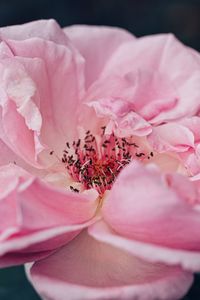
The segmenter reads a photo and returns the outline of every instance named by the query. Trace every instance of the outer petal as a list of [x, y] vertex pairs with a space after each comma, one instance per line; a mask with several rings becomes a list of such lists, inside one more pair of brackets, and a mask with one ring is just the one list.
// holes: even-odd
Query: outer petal
[[25, 232], [24, 234], [11, 236], [9, 239], [0, 243], [0, 267], [4, 267], [9, 266], [22, 264], [28, 262], [35, 261], [47, 256], [72, 240], [82, 230], [94, 222], [96, 220], [92, 220], [78, 225], [60, 226], [33, 232]]
[[[9, 45], [14, 53], [19, 56], [34, 59], [31, 61], [25, 60], [21, 60], [27, 69], [28, 73], [33, 77], [36, 83], [40, 100], [40, 109], [43, 121], [42, 134], [41, 140], [51, 147], [55, 147], [55, 144], [60, 144], [60, 148], [65, 143], [67, 138], [69, 139], [74, 135], [77, 119], [77, 111], [79, 107], [81, 96], [82, 98], [84, 90], [83, 71], [83, 62], [81, 57], [77, 53], [69, 47], [65, 47], [61, 45], [57, 45], [51, 42], [38, 39], [37, 38], [20, 42], [16, 41], [9, 41]], [[68, 129], [70, 126], [70, 133]], [[43, 78], [37, 77], [38, 75]], [[38, 58], [37, 60], [32, 58]]]
[[86, 65], [85, 71], [86, 81], [86, 87], [89, 87], [99, 76], [106, 63], [108, 62], [110, 58], [121, 45], [130, 41], [134, 41], [135, 39], [133, 35], [122, 29], [103, 26], [95, 26], [77, 25], [64, 28], [64, 31], [69, 38], [85, 59]]
[[[104, 217], [114, 230], [120, 234], [129, 238], [143, 242], [165, 246], [176, 249], [182, 249], [196, 251], [200, 251], [200, 234], [199, 230], [200, 222], [200, 214], [195, 208], [195, 198], [199, 200], [199, 195], [194, 184], [185, 177], [178, 175], [163, 175], [153, 165], [143, 166], [135, 162], [131, 162], [119, 175], [107, 199], [103, 208], [103, 213]], [[180, 192], [184, 186], [184, 192]]]
[[[4, 61], [8, 57], [17, 57], [10, 62], [11, 66], [21, 63], [21, 68], [24, 68], [27, 74], [27, 79], [32, 80], [32, 89], [24, 87], [21, 83], [21, 93], [16, 100], [16, 95], [19, 91], [19, 86], [16, 87], [20, 78], [16, 77], [14, 82], [12, 82], [13, 88], [9, 90], [13, 101], [17, 103], [18, 112], [24, 119], [29, 130], [33, 130], [33, 126], [35, 127], [36, 118], [32, 116], [38, 107], [42, 116], [42, 127], [34, 138], [34, 142], [37, 143], [37, 152], [43, 150], [39, 142], [46, 144], [53, 150], [63, 149], [67, 137], [70, 140], [75, 133], [75, 126], [77, 114], [77, 110], [84, 92], [84, 80], [83, 73], [84, 63], [83, 59], [76, 49], [71, 44], [67, 37], [55, 21], [51, 20], [49, 21], [41, 21], [30, 23], [16, 27], [2, 28], [0, 34], [3, 46], [0, 57]], [[20, 99], [22, 92], [28, 94], [32, 99]], [[7, 90], [3, 86], [2, 93], [8, 94]], [[25, 151], [28, 147], [22, 147]], [[16, 37], [13, 33], [17, 31]], [[8, 65], [7, 60], [4, 64]], [[19, 109], [19, 100], [21, 101]], [[70, 134], [68, 129], [70, 125]]]
[[[80, 230], [86, 226], [88, 221], [94, 216], [97, 206], [96, 193], [91, 191], [86, 194], [78, 195], [74, 193], [51, 187], [38, 181], [31, 181], [21, 182], [20, 167], [1, 167], [0, 186], [1, 191], [0, 210], [1, 217], [0, 232], [0, 256], [5, 256], [5, 260], [9, 262], [9, 256], [14, 261], [18, 261], [20, 257], [22, 261], [27, 257], [31, 257], [30, 253], [38, 252], [41, 257], [41, 252], [46, 252], [54, 249], [64, 244], [75, 236]], [[0, 265], [5, 265], [4, 257], [0, 259]]]
[[59, 44], [65, 44], [69, 41], [56, 21], [52, 19], [48, 20], [43, 20], [35, 21], [20, 25], [10, 26], [0, 28], [0, 40], [12, 39], [21, 41], [35, 37], [38, 37], [43, 39], [46, 40], [52, 41]]
[[176, 107], [172, 106], [171, 110], [161, 111], [150, 121], [155, 122], [161, 122], [165, 120], [171, 120], [186, 116], [190, 116], [196, 114], [199, 110], [200, 106], [199, 103], [199, 93], [200, 73], [199, 69], [200, 61], [200, 57], [198, 53], [185, 46], [175, 39], [173, 35], [159, 35], [144, 37], [138, 39], [132, 43], [124, 44], [119, 48], [107, 63], [101, 75], [104, 78], [111, 75], [118, 75], [122, 76], [131, 72], [142, 71], [147, 73], [151, 72], [155, 72], [162, 75], [163, 74], [176, 91], [176, 95], [179, 101]]
[[192, 281], [191, 275], [183, 272], [177, 268], [168, 267], [164, 265], [153, 265], [137, 258], [127, 253], [120, 249], [94, 239], [87, 234], [87, 232], [83, 232], [65, 247], [52, 256], [33, 265], [29, 272], [29, 278], [42, 297], [43, 299], [64, 300], [68, 294], [68, 300], [76, 300], [80, 299], [85, 300], [103, 299], [150, 300], [158, 299], [167, 300], [178, 299], [185, 294]]
[[41, 128], [41, 116], [38, 108], [32, 99], [35, 93], [35, 85], [24, 69], [22, 65], [17, 62], [14, 58], [9, 58], [0, 61], [0, 77], [1, 81], [0, 88], [0, 106], [2, 107], [0, 136], [9, 147], [26, 161], [33, 165], [37, 166], [37, 154], [43, 149], [37, 138], [38, 135]]
[[90, 227], [89, 232], [92, 237], [98, 240], [106, 243], [114, 247], [116, 247], [144, 260], [154, 264], [163, 263], [170, 266], [180, 266], [187, 271], [198, 272], [200, 268], [200, 253], [196, 252], [159, 246], [152, 243], [147, 243], [140, 241], [129, 239], [117, 233], [113, 230], [103, 221], [100, 221]]
[[19, 183], [21, 182], [25, 183], [30, 181], [30, 176], [23, 170], [12, 164], [8, 164], [10, 165], [1, 166], [0, 169], [0, 217], [1, 221], [0, 226], [0, 239], [4, 238], [9, 234], [7, 233], [12, 234], [19, 220], [17, 216], [17, 205], [15, 201], [12, 200], [16, 197], [16, 191], [17, 187], [21, 184]]

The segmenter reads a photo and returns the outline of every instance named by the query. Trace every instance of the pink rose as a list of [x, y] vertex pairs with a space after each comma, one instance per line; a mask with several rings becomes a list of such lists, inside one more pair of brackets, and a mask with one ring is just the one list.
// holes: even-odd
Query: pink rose
[[200, 55], [193, 50], [183, 45], [172, 35], [160, 35], [138, 38], [121, 29], [105, 27], [83, 26], [72, 26], [62, 30], [54, 20], [33, 22], [24, 25], [0, 28], [0, 105], [1, 109], [0, 144], [0, 263], [1, 267], [29, 262], [26, 267], [28, 278], [44, 300], [74, 300], [115, 299], [166, 300], [179, 299], [187, 292], [193, 281], [193, 273], [200, 270], [200, 113]]

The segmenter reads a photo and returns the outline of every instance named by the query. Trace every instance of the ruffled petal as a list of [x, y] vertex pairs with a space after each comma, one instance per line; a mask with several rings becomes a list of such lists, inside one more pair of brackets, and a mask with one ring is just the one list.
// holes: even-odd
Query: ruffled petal
[[53, 255], [46, 259], [36, 263], [31, 267], [29, 267], [28, 274], [30, 280], [43, 299], [63, 300], [66, 299], [66, 293], [69, 300], [76, 300], [81, 299], [85, 300], [104, 299], [124, 299], [128, 300], [139, 299], [143, 300], [147, 299], [151, 300], [156, 299], [168, 300], [174, 299], [178, 299], [186, 293], [192, 282], [192, 276], [178, 268], [169, 267], [165, 265], [148, 263], [120, 249], [107, 244], [98, 240], [94, 239], [85, 231], [76, 237], [73, 241]]
[[[41, 129], [34, 137], [34, 141], [37, 145], [36, 152], [41, 152], [46, 145], [52, 150], [55, 150], [60, 153], [64, 148], [66, 139], [72, 139], [76, 134], [77, 115], [81, 99], [84, 93], [84, 62], [82, 57], [72, 45], [64, 33], [55, 21], [39, 21], [19, 26], [19, 35], [14, 36], [12, 32], [18, 28], [2, 28], [2, 37], [3, 43], [7, 46], [14, 57], [10, 64], [11, 66], [18, 63], [25, 71], [27, 75], [27, 80], [32, 81], [32, 90], [30, 86], [25, 89], [21, 83], [22, 92], [29, 92], [31, 99], [23, 101], [23, 106], [18, 107], [18, 112], [25, 120], [29, 119], [29, 124], [26, 124], [29, 130], [36, 126], [36, 117], [32, 116], [38, 108], [42, 118], [42, 125]], [[16, 77], [16, 81], [12, 83], [13, 87], [11, 93], [15, 102], [19, 103], [19, 99], [16, 101], [16, 93], [18, 93], [18, 77]], [[21, 35], [24, 27], [24, 37]], [[3, 61], [7, 64], [4, 57]], [[3, 91], [5, 95], [5, 86]], [[42, 28], [40, 33], [40, 27]]]
[[[82, 98], [84, 91], [83, 64], [82, 58], [74, 51], [69, 48], [46, 41], [35, 38], [21, 42], [15, 41], [9, 41], [9, 45], [15, 54], [24, 58], [20, 61], [24, 63], [27, 70], [36, 83], [38, 92], [40, 99], [40, 110], [43, 122], [42, 127], [41, 139], [44, 143], [53, 148], [55, 148], [58, 143], [60, 148], [64, 146], [66, 139], [70, 139], [75, 136], [77, 121], [77, 116], [81, 98]], [[29, 62], [26, 58], [33, 58]]]
[[84, 57], [86, 65], [85, 66], [86, 87], [89, 87], [99, 76], [103, 68], [109, 60], [110, 58], [121, 45], [130, 41], [134, 41], [135, 40], [134, 36], [125, 30], [119, 28], [115, 28], [103, 26], [95, 26], [77, 25], [64, 28], [64, 31], [70, 39], [75, 47], [79, 50], [82, 56]]
[[139, 136], [145, 136], [152, 132], [151, 125], [147, 122], [140, 116], [136, 113], [130, 110], [128, 102], [118, 99], [108, 98], [104, 98], [97, 101], [92, 101], [88, 103], [88, 107], [93, 107], [98, 117], [105, 118], [110, 120], [105, 129], [105, 134], [111, 134], [114, 132], [116, 136], [123, 137], [128, 137], [132, 135]]
[[42, 39], [51, 41], [59, 44], [64, 45], [68, 43], [68, 40], [66, 36], [56, 21], [52, 19], [48, 19], [50, 20], [42, 20], [34, 21], [20, 25], [9, 26], [0, 28], [0, 40], [5, 40], [10, 39], [22, 41], [28, 39], [35, 37], [41, 38]]
[[[148, 76], [152, 73], [162, 80], [163, 77], [169, 87], [171, 85], [174, 97], [171, 99], [168, 94], [168, 90], [166, 90], [166, 98], [159, 105], [167, 103], [168, 110], [159, 109], [155, 115], [151, 117], [151, 122], [156, 123], [160, 123], [166, 120], [171, 120], [186, 116], [191, 116], [198, 112], [200, 107], [199, 100], [199, 95], [200, 73], [199, 68], [200, 62], [200, 58], [199, 54], [180, 43], [173, 35], [169, 34], [158, 35], [139, 38], [134, 42], [121, 45], [108, 61], [100, 77], [117, 76], [117, 75], [124, 76], [131, 72], [136, 73], [138, 72]], [[175, 107], [174, 105], [169, 106], [170, 100], [178, 100]], [[148, 96], [149, 87], [146, 95], [146, 88], [142, 94]], [[151, 97], [148, 102], [151, 103]], [[158, 84], [158, 92], [160, 88]], [[139, 97], [137, 101], [141, 101]], [[141, 76], [145, 78], [147, 76]]]
[[38, 166], [37, 160], [37, 156], [42, 149], [42, 144], [36, 139], [40, 131], [42, 120], [41, 115], [37, 106], [32, 100], [35, 93], [35, 86], [33, 82], [26, 72], [22, 65], [13, 58], [9, 58], [0, 61], [0, 79], [1, 77], [0, 91], [1, 99], [0, 103], [1, 109], [1, 125], [0, 136], [3, 141], [18, 155], [33, 166]]
[[175, 153], [180, 162], [185, 168], [188, 174], [192, 176], [198, 174], [200, 171], [200, 143], [199, 145], [200, 137], [199, 130], [200, 122], [200, 118], [197, 116], [189, 118], [184, 118], [176, 122], [177, 123], [170, 122], [153, 128], [152, 133], [148, 136], [148, 140], [153, 148], [155, 150], [160, 153], [171, 152]]
[[158, 115], [164, 112], [171, 111], [177, 104], [178, 100], [176, 91], [172, 85], [166, 75], [158, 73], [153, 70], [134, 69], [125, 75], [115, 75], [115, 74], [103, 77], [96, 81], [88, 90], [85, 97], [86, 103], [91, 106], [96, 103], [100, 103], [99, 105], [104, 105], [104, 108], [109, 108], [111, 116], [116, 115], [126, 115], [130, 113], [136, 113], [146, 120], [152, 123], [152, 120]]
[[148, 139], [154, 150], [160, 153], [165, 152], [171, 151], [172, 152], [185, 152], [190, 149], [195, 147], [194, 146], [195, 141], [193, 133], [186, 127], [180, 124], [174, 123], [166, 123], [168, 124], [161, 125], [153, 128], [153, 130]]
[[197, 116], [193, 116], [195, 117], [180, 119], [179, 123], [184, 126], [189, 130], [191, 131], [194, 137], [194, 147], [193, 147], [187, 151], [179, 155], [189, 174], [193, 176], [193, 175], [197, 175], [200, 171], [200, 130], [199, 132], [200, 124], [200, 118]]

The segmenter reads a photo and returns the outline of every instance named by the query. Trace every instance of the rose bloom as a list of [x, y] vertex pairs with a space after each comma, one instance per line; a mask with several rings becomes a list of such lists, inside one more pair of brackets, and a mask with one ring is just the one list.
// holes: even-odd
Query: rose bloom
[[179, 299], [185, 295], [193, 282], [193, 273], [200, 270], [200, 89], [200, 57], [198, 53], [182, 44], [170, 33], [137, 38], [122, 29], [79, 25], [61, 29], [54, 20], [41, 20], [22, 25], [0, 28], [0, 105], [1, 111], [0, 134], [0, 267], [26, 263], [27, 277], [44, 300], [76, 300], [111, 299], [168, 300]]

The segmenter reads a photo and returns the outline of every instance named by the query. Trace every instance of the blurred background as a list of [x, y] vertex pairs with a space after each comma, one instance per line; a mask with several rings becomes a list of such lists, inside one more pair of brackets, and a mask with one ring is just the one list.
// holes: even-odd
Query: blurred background
[[[200, 0], [98, 0], [5, 0], [0, 0], [0, 27], [4, 26], [24, 23], [30, 21], [43, 18], [44, 19], [53, 18], [57, 20], [61, 26], [66, 26], [74, 24], [85, 24], [106, 25], [122, 27], [129, 30], [137, 36], [141, 36], [151, 34], [172, 32], [184, 43], [200, 51]], [[29, 284], [25, 278], [23, 267], [14, 267], [0, 270], [0, 300], [39, 300], [39, 298]], [[194, 285], [184, 300], [200, 300], [200, 276], [197, 274]]]

